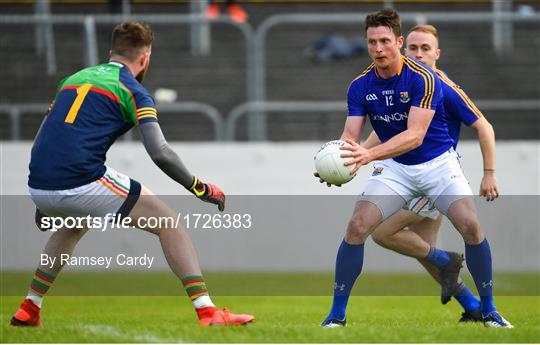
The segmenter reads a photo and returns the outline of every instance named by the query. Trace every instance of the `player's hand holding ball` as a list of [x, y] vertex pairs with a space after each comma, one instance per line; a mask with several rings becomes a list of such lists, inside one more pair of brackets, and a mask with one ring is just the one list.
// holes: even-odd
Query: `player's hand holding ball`
[[198, 179], [199, 178], [194, 177], [194, 181], [189, 191], [193, 193], [195, 196], [203, 201], [218, 205], [218, 211], [224, 211], [225, 205], [225, 195], [221, 189], [217, 186], [213, 184], [208, 183], [204, 183]]
[[355, 174], [359, 170], [361, 166], [369, 164], [373, 159], [370, 150], [365, 148], [359, 144], [352, 140], [346, 139], [345, 141], [347, 145], [343, 145], [339, 150], [346, 151], [350, 151], [341, 154], [340, 157], [345, 158], [353, 158], [344, 163], [346, 167], [351, 167], [351, 174]]
[[[320, 183], [324, 183], [326, 182], [327, 186], [330, 187], [332, 186], [332, 184], [327, 182], [323, 179], [318, 172], [314, 172], [313, 176], [314, 175], [317, 179], [318, 178]], [[341, 184], [336, 184], [333, 186], [340, 187], [341, 187]]]
[[347, 143], [341, 140], [335, 140], [324, 144], [317, 152], [314, 158], [316, 171], [314, 175], [322, 183], [326, 182], [327, 186], [335, 185], [339, 187], [343, 184], [348, 182], [353, 179], [356, 174], [353, 171], [353, 165], [345, 166], [346, 159], [341, 157], [341, 148], [347, 145]]

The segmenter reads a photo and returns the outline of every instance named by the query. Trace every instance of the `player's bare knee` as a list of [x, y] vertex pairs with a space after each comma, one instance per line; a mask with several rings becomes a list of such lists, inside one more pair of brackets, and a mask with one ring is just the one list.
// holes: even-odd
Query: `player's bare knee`
[[473, 216], [469, 215], [467, 216], [462, 218], [460, 222], [460, 227], [463, 232], [472, 233], [477, 232], [480, 228], [480, 224], [477, 218]]
[[483, 240], [484, 236], [478, 219], [474, 216], [467, 216], [460, 220], [458, 227], [458, 229], [466, 242], [470, 244], [475, 244], [479, 243]]
[[364, 243], [368, 236], [371, 234], [373, 226], [367, 223], [361, 216], [351, 218], [349, 222], [347, 229], [346, 239], [348, 243], [355, 244]]
[[474, 231], [463, 232], [462, 235], [464, 240], [467, 244], [474, 245], [481, 243], [484, 239], [484, 235], [482, 231], [478, 229]]

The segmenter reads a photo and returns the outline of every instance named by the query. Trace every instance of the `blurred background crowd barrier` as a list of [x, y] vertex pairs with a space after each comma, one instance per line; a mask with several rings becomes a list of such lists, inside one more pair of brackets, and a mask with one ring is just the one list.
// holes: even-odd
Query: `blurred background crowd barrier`
[[[114, 24], [129, 18], [148, 21], [156, 32], [150, 72], [144, 86], [157, 97], [160, 120], [168, 139], [174, 141], [244, 140], [255, 141], [299, 141], [332, 139], [340, 135], [345, 115], [345, 96], [349, 83], [370, 63], [369, 56], [362, 49], [364, 16], [385, 6], [395, 7], [401, 14], [404, 32], [416, 24], [431, 23], [439, 27], [442, 56], [438, 64], [454, 81], [460, 84], [494, 125], [498, 140], [538, 140], [540, 131], [540, 3], [536, 1], [499, 0], [487, 1], [271, 1], [238, 1], [249, 14], [249, 22], [238, 23], [223, 15], [211, 21], [205, 15], [207, 0], [177, 1], [114, 1], [116, 7], [107, 7], [107, 1], [0, 1], [0, 33], [2, 69], [0, 84], [0, 140], [32, 140], [57, 84], [64, 77], [85, 66], [107, 61], [110, 33]], [[466, 130], [462, 136], [466, 139], [475, 138], [475, 132]]]

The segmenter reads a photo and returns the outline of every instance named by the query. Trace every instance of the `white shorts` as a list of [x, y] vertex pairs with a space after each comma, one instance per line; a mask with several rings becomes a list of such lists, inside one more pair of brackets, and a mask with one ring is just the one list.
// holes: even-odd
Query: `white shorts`
[[[373, 164], [374, 170], [365, 187], [361, 199], [370, 201], [369, 194], [376, 194], [382, 183], [394, 193], [402, 197], [404, 201], [400, 208], [415, 197], [424, 196], [428, 197], [430, 204], [446, 215], [448, 208], [452, 202], [473, 195], [470, 185], [465, 177], [458, 158], [458, 154], [452, 149], [427, 162], [415, 165], [407, 165], [401, 164], [390, 158]], [[381, 210], [385, 210], [384, 219], [390, 216], [392, 212], [396, 212], [394, 204], [389, 213], [387, 205], [378, 205], [381, 199], [379, 196], [374, 202]]]
[[63, 190], [46, 190], [29, 188], [29, 192], [34, 203], [41, 213], [51, 217], [85, 217], [89, 215], [93, 217], [104, 217], [108, 214], [115, 214], [121, 217], [127, 216], [137, 201], [141, 191], [141, 184], [127, 176], [119, 173], [113, 169], [108, 167], [103, 177], [93, 182], [75, 188]]
[[440, 213], [436, 208], [429, 198], [425, 196], [417, 197], [409, 200], [403, 208], [404, 209], [415, 213], [419, 216], [425, 218], [429, 218], [435, 220], [437, 219]]

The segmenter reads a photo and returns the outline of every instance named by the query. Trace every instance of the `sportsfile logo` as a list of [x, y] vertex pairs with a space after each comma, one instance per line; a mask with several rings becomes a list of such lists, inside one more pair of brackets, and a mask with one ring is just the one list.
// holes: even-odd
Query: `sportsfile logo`
[[40, 228], [54, 232], [64, 228], [71, 230], [86, 229], [90, 229], [99, 230], [103, 232], [109, 229], [127, 229], [134, 227], [142, 229], [151, 228], [158, 228], [177, 229], [181, 223], [188, 229], [250, 229], [252, 226], [252, 218], [250, 214], [228, 213], [213, 214], [191, 213], [182, 214], [178, 213], [176, 217], [169, 216], [155, 217], [141, 217], [134, 219], [128, 216], [124, 217], [115, 213], [108, 213], [103, 217], [95, 217], [88, 215], [84, 217], [51, 217], [45, 216], [40, 219]]
[[377, 96], [374, 94], [370, 94], [366, 95], [366, 100], [369, 101], [373, 101], [378, 100]]

